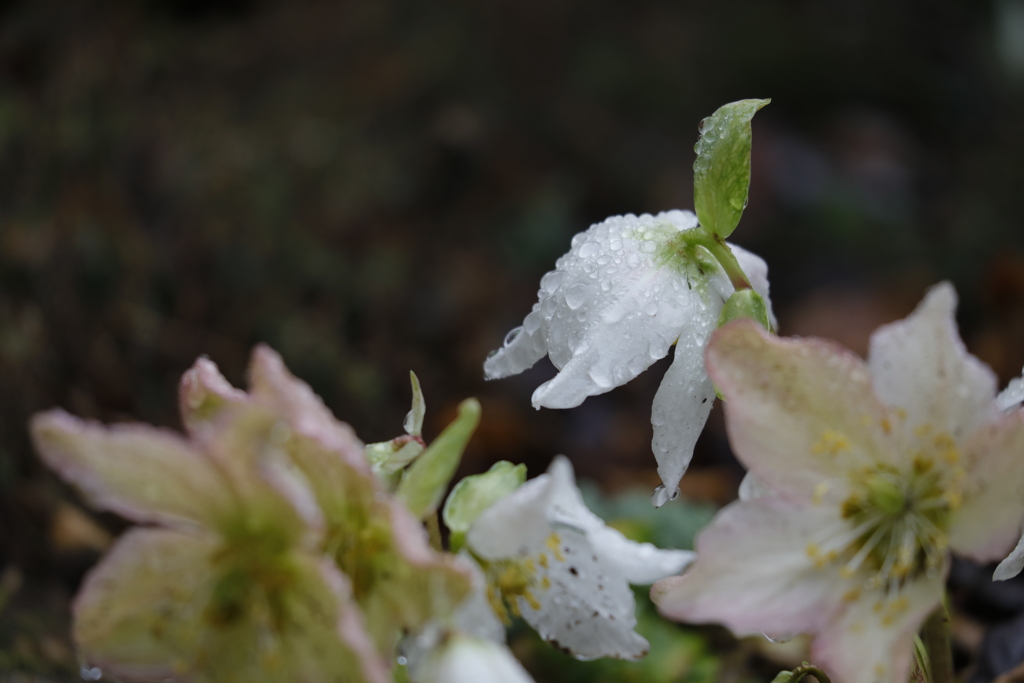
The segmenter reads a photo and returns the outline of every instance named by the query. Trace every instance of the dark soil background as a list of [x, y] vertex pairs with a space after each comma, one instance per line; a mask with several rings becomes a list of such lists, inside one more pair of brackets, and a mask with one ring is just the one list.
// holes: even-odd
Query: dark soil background
[[[532, 306], [540, 277], [568, 247], [572, 235], [609, 215], [692, 207], [692, 150], [699, 120], [726, 102], [753, 96], [774, 99], [755, 119], [752, 199], [733, 240], [767, 258], [781, 333], [829, 335], [863, 353], [871, 329], [909, 312], [931, 282], [951, 278], [962, 294], [960, 316], [967, 345], [1008, 381], [1024, 364], [1024, 0], [722, 0], [718, 2], [579, 0], [352, 0], [325, 2], [250, 0], [10, 0], [0, 3], [0, 673], [2, 681], [77, 679], [67, 634], [67, 604], [80, 578], [123, 525], [115, 518], [94, 514], [35, 459], [24, 427], [31, 413], [57, 405], [103, 421], [136, 420], [177, 427], [176, 381], [200, 354], [207, 354], [239, 385], [252, 344], [269, 342], [367, 442], [396, 436], [409, 403], [408, 370], [418, 372], [428, 401], [427, 437], [437, 435], [464, 396], [480, 397], [484, 419], [465, 459], [466, 474], [502, 459], [526, 462], [534, 476], [559, 452], [607, 490], [655, 486], [649, 410], [665, 361], [629, 385], [569, 411], [532, 411], [529, 393], [554, 372], [546, 360], [523, 376], [485, 385], [480, 363]], [[1024, 584], [989, 584], [990, 571], [959, 564], [955, 572], [959, 654], [965, 663], [976, 657], [985, 630], [1024, 609]], [[683, 485], [689, 497], [721, 503], [733, 497], [740, 470], [730, 456], [717, 410]], [[987, 680], [1024, 657], [1019, 624], [998, 653], [1019, 649], [977, 680]]]

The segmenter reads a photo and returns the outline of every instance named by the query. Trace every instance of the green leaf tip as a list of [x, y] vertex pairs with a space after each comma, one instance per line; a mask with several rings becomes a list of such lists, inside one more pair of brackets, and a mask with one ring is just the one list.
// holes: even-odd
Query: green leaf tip
[[485, 473], [467, 476], [457, 483], [446, 501], [443, 510], [443, 521], [451, 532], [453, 541], [452, 551], [456, 550], [455, 541], [461, 539], [481, 513], [502, 498], [511, 493], [524, 483], [526, 476], [526, 466], [522, 464], [515, 465], [507, 461], [498, 461]]
[[412, 388], [412, 404], [411, 409], [406, 415], [403, 426], [407, 434], [414, 436], [421, 436], [426, 407], [424, 398], [419, 380], [414, 371], [410, 371], [410, 380]]
[[718, 326], [721, 327], [734, 320], [744, 318], [753, 319], [768, 331], [772, 330], [767, 308], [762, 297], [754, 289], [741, 289], [734, 292], [724, 304], [719, 317]]
[[750, 180], [750, 161], [752, 141], [751, 120], [757, 111], [770, 103], [770, 99], [749, 99], [724, 105], [700, 123], [701, 135], [695, 147], [697, 155], [694, 165], [694, 198], [695, 210], [701, 225], [721, 238], [727, 238], [737, 226], [747, 202]]
[[415, 516], [421, 519], [437, 510], [451, 479], [457, 469], [466, 446], [479, 422], [481, 411], [479, 401], [471, 398], [460, 403], [457, 417], [426, 449], [405, 472], [396, 494]]

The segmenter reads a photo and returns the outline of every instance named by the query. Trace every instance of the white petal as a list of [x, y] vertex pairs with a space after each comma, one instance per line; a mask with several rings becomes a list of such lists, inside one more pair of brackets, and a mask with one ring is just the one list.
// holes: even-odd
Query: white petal
[[871, 337], [869, 365], [876, 391], [885, 404], [906, 411], [905, 438], [913, 438], [914, 431], [926, 426], [934, 432], [945, 432], [958, 441], [983, 422], [995, 416], [996, 377], [989, 368], [967, 352], [959, 336], [954, 316], [957, 300], [956, 291], [947, 281], [932, 288], [914, 312], [905, 319], [879, 328]]
[[776, 639], [784, 635], [818, 631], [839, 614], [843, 604], [842, 596], [853, 586], [852, 582], [841, 579], [838, 566], [817, 566], [808, 549], [811, 542], [840, 521], [835, 510], [796, 505], [777, 497], [767, 497], [748, 502], [738, 502], [724, 508], [697, 537], [697, 560], [684, 575], [658, 581], [652, 588], [651, 597], [662, 613], [672, 619], [697, 623], [717, 622], [727, 626], [739, 635], [765, 633]]
[[648, 642], [633, 630], [636, 624], [634, 595], [624, 577], [615, 574], [615, 568], [603, 565], [585, 533], [567, 527], [557, 532], [557, 546], [548, 556], [547, 566], [537, 566], [538, 580], [544, 584], [551, 581], [548, 589], [537, 588], [534, 596], [539, 603], [539, 609], [533, 608], [525, 598], [519, 598], [519, 607], [525, 621], [535, 628], [543, 639], [581, 659], [608, 657], [637, 660], [647, 654]]
[[409, 672], [411, 680], [415, 683], [533, 683], [533, 680], [521, 665], [504, 645], [485, 640], [462, 636], [456, 636], [451, 639], [420, 666], [411, 666]]
[[459, 555], [471, 569], [473, 580], [471, 592], [456, 609], [451, 618], [452, 627], [460, 633], [482, 639], [490, 640], [499, 643], [504, 643], [506, 634], [505, 627], [492, 608], [487, 597], [486, 579], [477, 563], [471, 559], [467, 553], [463, 552]]
[[993, 576], [993, 580], [1006, 580], [1017, 576], [1024, 567], [1024, 535], [1023, 533], [1016, 546], [1010, 554], [997, 566]]
[[738, 498], [742, 501], [751, 501], [758, 498], [774, 495], [774, 491], [752, 472], [747, 472], [740, 484], [738, 492]]
[[629, 584], [646, 585], [664, 577], [678, 574], [693, 561], [695, 553], [684, 550], [660, 549], [649, 543], [639, 543], [628, 539], [619, 531], [606, 525], [604, 521], [588, 509], [575, 482], [571, 464], [565, 456], [557, 456], [549, 468], [553, 497], [551, 519], [554, 524], [578, 528], [586, 533], [591, 546], [609, 575], [623, 577]]
[[653, 402], [651, 419], [653, 427], [652, 449], [658, 464], [658, 471], [665, 489], [674, 493], [692, 458], [695, 444], [702, 431], [712, 407], [715, 396], [714, 386], [705, 369], [704, 352], [711, 329], [703, 327], [692, 332], [683, 332], [676, 346], [674, 358], [660, 385]]
[[999, 409], [1005, 411], [1014, 408], [1019, 407], [1024, 400], [1024, 377], [1020, 378], [1016, 378], [1010, 381], [1006, 389], [997, 396], [996, 402]]
[[769, 294], [768, 267], [765, 261], [759, 256], [736, 245], [729, 244], [730, 248], [747, 277], [753, 288], [762, 298], [767, 308], [769, 319], [774, 330], [778, 328], [777, 321], [772, 306]]
[[913, 655], [914, 637], [929, 613], [939, 606], [944, 589], [944, 578], [938, 577], [931, 579], [923, 579], [904, 586], [892, 596], [882, 593], [863, 595], [850, 605], [843, 615], [828, 626], [815, 640], [811, 654], [813, 661], [827, 673], [835, 683], [903, 683], [908, 680]]
[[526, 555], [543, 546], [551, 531], [548, 521], [551, 492], [549, 484], [550, 475], [545, 474], [528, 481], [515, 491], [489, 507], [478, 517], [467, 533], [467, 543], [476, 555], [486, 560], [494, 560], [517, 555]]
[[573, 249], [558, 261], [556, 271], [545, 277], [540, 294], [539, 311], [546, 323], [548, 351], [553, 364], [561, 370], [558, 376], [538, 389], [533, 396], [534, 407], [567, 408], [579, 405], [586, 397], [603, 393], [624, 384], [665, 355], [682, 330], [700, 309], [703, 296], [691, 288], [683, 271], [661, 263], [658, 252], [673, 235], [696, 224], [691, 213], [677, 211], [654, 215], [612, 217], [573, 238]]
[[1001, 559], [1018, 536], [1024, 511], [1024, 498], [1020, 495], [1024, 486], [1024, 468], [1020, 468], [1020, 457], [1024, 450], [1024, 412], [1014, 411], [1002, 415], [995, 422], [984, 425], [959, 446], [964, 477], [961, 485], [962, 503], [952, 514], [949, 540], [952, 551], [982, 563]]
[[547, 322], [540, 313], [539, 302], [527, 316], [522, 327], [514, 329], [507, 335], [503, 347], [492, 353], [484, 363], [485, 378], [489, 380], [502, 378], [520, 373], [531, 367], [547, 353]]

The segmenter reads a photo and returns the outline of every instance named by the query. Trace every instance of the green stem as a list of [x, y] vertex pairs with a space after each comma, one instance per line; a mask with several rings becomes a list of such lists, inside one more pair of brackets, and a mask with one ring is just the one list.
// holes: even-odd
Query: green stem
[[930, 683], [955, 683], [950, 639], [949, 616], [945, 605], [940, 605], [927, 619], [921, 631], [921, 637], [928, 655], [929, 665]]
[[816, 666], [805, 663], [800, 666], [792, 670], [791, 674], [790, 683], [798, 683], [804, 678], [809, 675], [813, 676], [821, 683], [831, 683], [830, 678]]
[[685, 242], [693, 246], [700, 246], [707, 250], [718, 262], [730, 279], [735, 290], [752, 289], [751, 284], [725, 240], [717, 235], [707, 230], [701, 226], [695, 229], [689, 230], [682, 233], [685, 238]]
[[430, 542], [433, 549], [439, 552], [444, 552], [438, 514], [436, 511], [426, 516], [426, 523]]

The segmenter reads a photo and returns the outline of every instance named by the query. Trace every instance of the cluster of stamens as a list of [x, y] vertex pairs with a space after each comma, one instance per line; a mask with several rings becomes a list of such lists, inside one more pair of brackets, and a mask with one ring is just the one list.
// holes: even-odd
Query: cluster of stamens
[[[882, 588], [891, 593], [898, 590], [905, 582], [940, 571], [946, 561], [951, 513], [961, 504], [960, 484], [965, 476], [954, 440], [947, 434], [936, 434], [926, 425], [914, 430], [910, 464], [899, 467], [881, 458], [872, 465], [852, 470], [848, 476], [849, 494], [840, 504], [841, 519], [815, 536], [807, 546], [807, 555], [820, 567], [839, 565], [843, 578], [864, 577], [863, 588]], [[815, 455], [835, 456], [850, 448], [849, 442], [840, 434], [828, 431], [815, 446]], [[824, 482], [815, 492], [815, 499], [820, 502], [830, 485]], [[860, 586], [851, 589], [849, 599], [856, 599]], [[887, 433], [891, 428], [887, 420], [882, 426]]]
[[484, 570], [487, 580], [487, 597], [492, 609], [506, 625], [510, 625], [512, 616], [521, 616], [519, 605], [520, 597], [534, 610], [540, 610], [541, 604], [534, 591], [547, 591], [551, 586], [551, 580], [546, 573], [552, 559], [558, 562], [564, 562], [565, 558], [560, 548], [561, 540], [557, 533], [551, 533], [546, 540], [546, 550], [535, 554], [492, 561], [487, 561], [477, 558]]

